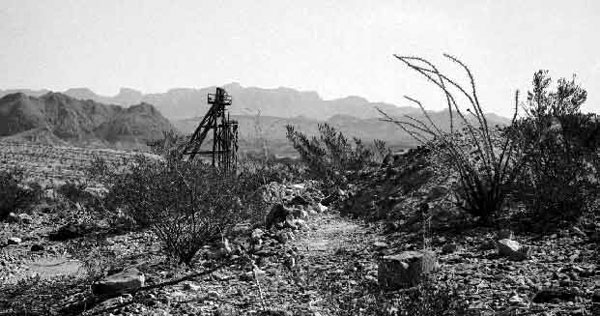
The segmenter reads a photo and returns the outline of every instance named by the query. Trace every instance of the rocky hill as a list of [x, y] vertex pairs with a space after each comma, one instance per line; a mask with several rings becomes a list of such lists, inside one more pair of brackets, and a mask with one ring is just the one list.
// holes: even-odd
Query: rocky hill
[[54, 144], [64, 141], [74, 144], [89, 144], [127, 146], [133, 144], [143, 144], [148, 140], [155, 139], [162, 136], [162, 132], [174, 129], [170, 122], [155, 108], [148, 104], [140, 104], [126, 108], [116, 105], [108, 105], [90, 100], [80, 100], [61, 93], [49, 92], [38, 97], [30, 96], [23, 93], [16, 93], [7, 95], [0, 99], [0, 137], [8, 137], [14, 140], [22, 139]]

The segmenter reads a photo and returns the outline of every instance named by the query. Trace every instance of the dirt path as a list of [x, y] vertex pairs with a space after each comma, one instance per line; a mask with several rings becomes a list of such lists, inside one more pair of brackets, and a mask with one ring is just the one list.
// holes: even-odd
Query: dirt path
[[369, 228], [362, 223], [345, 218], [341, 218], [339, 215], [329, 213], [309, 220], [310, 231], [299, 233], [296, 239], [292, 243], [307, 260], [326, 259], [336, 261], [337, 254], [344, 252], [361, 252], [368, 251], [377, 237]]

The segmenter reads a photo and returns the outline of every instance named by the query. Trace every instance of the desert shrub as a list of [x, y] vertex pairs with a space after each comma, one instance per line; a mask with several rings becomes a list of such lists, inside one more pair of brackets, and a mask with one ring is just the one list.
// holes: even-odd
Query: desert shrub
[[381, 141], [376, 141], [373, 146], [367, 146], [360, 139], [355, 138], [351, 141], [340, 132], [330, 125], [324, 123], [319, 125], [319, 135], [310, 138], [301, 132], [295, 130], [293, 126], [287, 125], [287, 138], [300, 155], [302, 160], [307, 166], [309, 176], [315, 179], [323, 181], [326, 188], [345, 188], [359, 177], [361, 171], [375, 163], [377, 158], [377, 154], [381, 153], [385, 151], [385, 144]]
[[83, 182], [74, 182], [69, 181], [59, 186], [56, 190], [56, 192], [65, 198], [72, 203], [77, 204], [77, 203], [81, 204], [85, 204], [88, 202], [93, 200], [92, 194], [86, 191], [87, 184]]
[[546, 70], [534, 73], [533, 84], [533, 91], [529, 92], [525, 107], [528, 115], [513, 124], [508, 130], [526, 156], [526, 171], [521, 177], [515, 190], [523, 203], [539, 218], [547, 220], [575, 219], [588, 209], [589, 204], [598, 197], [598, 164], [600, 137], [600, 123], [597, 116], [580, 112], [580, 106], [586, 101], [587, 93], [574, 80], [568, 81], [564, 78], [559, 80], [555, 91], [550, 91], [551, 80]]
[[123, 214], [134, 221], [137, 228], [150, 228], [162, 243], [168, 256], [177, 260], [181, 263], [190, 264], [194, 256], [203, 245], [217, 240], [226, 235], [232, 226], [242, 220], [251, 218], [255, 219], [267, 209], [259, 192], [264, 179], [258, 171], [248, 171], [237, 174], [223, 171], [200, 162], [189, 162], [171, 158], [160, 160], [138, 154], [127, 171], [119, 172], [105, 162], [96, 161], [94, 167], [99, 176], [95, 179], [103, 179], [109, 191], [102, 203], [108, 212]]
[[[450, 121], [450, 130], [444, 130], [437, 126], [419, 100], [406, 96], [408, 100], [419, 106], [425, 119], [421, 120], [408, 116], [403, 119], [393, 118], [383, 112], [384, 120], [396, 124], [416, 140], [429, 148], [448, 169], [457, 174], [457, 185], [454, 192], [460, 207], [472, 215], [485, 221], [489, 220], [501, 210], [510, 192], [510, 187], [520, 173], [523, 165], [522, 156], [515, 144], [509, 137], [503, 137], [497, 128], [489, 126], [478, 97], [474, 78], [469, 68], [455, 57], [444, 55], [450, 60], [464, 69], [469, 79], [469, 87], [465, 88], [455, 81], [439, 71], [437, 67], [427, 60], [418, 57], [394, 56], [433, 83], [444, 94], [447, 104]], [[511, 122], [517, 121], [518, 92], [515, 98], [515, 114]], [[460, 103], [466, 101], [466, 109]]]
[[0, 219], [4, 219], [11, 212], [18, 210], [25, 210], [38, 201], [41, 195], [41, 186], [35, 184], [27, 185], [24, 182], [23, 170], [18, 169], [14, 169], [9, 171], [0, 171]]

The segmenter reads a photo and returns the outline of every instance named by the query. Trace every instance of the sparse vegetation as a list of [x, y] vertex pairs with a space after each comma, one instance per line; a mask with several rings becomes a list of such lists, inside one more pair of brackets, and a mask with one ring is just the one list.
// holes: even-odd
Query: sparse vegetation
[[25, 211], [40, 199], [41, 192], [41, 188], [38, 184], [27, 185], [24, 180], [23, 175], [23, 170], [18, 169], [14, 169], [11, 171], [0, 171], [0, 221], [6, 217], [12, 212]]
[[342, 133], [326, 123], [319, 124], [319, 136], [314, 136], [310, 138], [290, 125], [287, 126], [287, 137], [294, 147], [299, 153], [302, 159], [307, 165], [310, 176], [323, 182], [326, 188], [338, 188], [347, 189], [356, 179], [360, 177], [360, 172], [366, 168], [373, 165], [378, 161], [381, 161], [388, 152], [384, 142], [376, 140], [372, 146], [367, 146], [360, 139], [355, 138], [351, 141], [346, 138]]
[[600, 123], [595, 115], [581, 113], [580, 108], [587, 98], [587, 92], [572, 80], [559, 79], [555, 91], [550, 91], [551, 80], [547, 71], [539, 71], [535, 73], [533, 80], [533, 91], [529, 92], [525, 108], [527, 116], [519, 120], [507, 129], [507, 135], [517, 143], [527, 158], [525, 171], [520, 177], [517, 191], [520, 199], [538, 218], [547, 221], [574, 220], [584, 213], [598, 196], [598, 146], [600, 142]]
[[[598, 269], [592, 262], [597, 253], [600, 153], [600, 124], [597, 116], [580, 113], [587, 94], [574, 80], [560, 79], [554, 91], [546, 72], [537, 72], [524, 107], [525, 116], [518, 117], [519, 99], [515, 96], [515, 114], [509, 126], [497, 127], [489, 123], [478, 98], [474, 78], [468, 67], [454, 57], [445, 56], [467, 73], [469, 81], [465, 88], [422, 57], [396, 57], [428, 80], [445, 95], [451, 124], [442, 128], [418, 100], [406, 97], [421, 108], [422, 116], [392, 117], [383, 112], [383, 120], [396, 124], [422, 145], [405, 153], [395, 154], [380, 140], [371, 144], [347, 137], [331, 125], [321, 124], [315, 137], [288, 125], [287, 138], [301, 156], [301, 161], [286, 160], [265, 151], [259, 156], [246, 155], [234, 172], [224, 172], [199, 161], [183, 161], [180, 154], [181, 136], [172, 132], [149, 154], [0, 143], [4, 170], [0, 172], [0, 219], [13, 211], [25, 211], [3, 224], [0, 240], [1, 279], [0, 313], [35, 314], [179, 314], [183, 313], [208, 314], [281, 314], [275, 307], [298, 314], [361, 315], [437, 315], [520, 314], [565, 312], [588, 316]], [[388, 289], [379, 285], [379, 258], [407, 251], [417, 252], [425, 248], [435, 253], [429, 278], [418, 278], [420, 285], [405, 289]], [[91, 284], [131, 266], [146, 278], [146, 283], [124, 295], [116, 290], [112, 299], [93, 292]], [[564, 222], [569, 224], [552, 235], [533, 236], [526, 232], [499, 231], [497, 227], [527, 221], [524, 211], [533, 213], [536, 222]], [[542, 287], [555, 289], [578, 288], [569, 303], [554, 300], [552, 306], [532, 302]], [[48, 275], [43, 273], [65, 264], [80, 266], [88, 275]], [[38, 203], [43, 189], [38, 183], [51, 183], [43, 203]], [[339, 214], [377, 221], [371, 224], [343, 217]], [[512, 257], [500, 251], [516, 242]], [[267, 213], [277, 221], [264, 226]], [[28, 169], [11, 169], [20, 162]], [[410, 268], [411, 261], [398, 264]]]
[[[439, 158], [441, 163], [449, 166], [457, 175], [459, 185], [455, 191], [458, 205], [472, 215], [487, 221], [501, 210], [505, 203], [511, 186], [522, 170], [523, 158], [514, 141], [507, 137], [503, 138], [495, 127], [489, 125], [478, 97], [474, 77], [468, 67], [458, 59], [449, 55], [444, 55], [450, 60], [461, 67], [469, 77], [468, 89], [464, 87], [453, 79], [440, 72], [436, 66], [427, 60], [419, 57], [395, 56], [402, 62], [426, 78], [442, 91], [446, 99], [450, 122], [450, 131], [441, 130], [433, 121], [419, 100], [406, 96], [408, 100], [419, 106], [427, 120], [423, 121], [407, 116], [405, 120], [393, 118], [382, 112], [386, 121], [395, 123], [414, 138], [430, 148]], [[515, 96], [515, 110], [512, 123], [517, 120], [518, 91]], [[466, 100], [466, 108], [460, 101]]]

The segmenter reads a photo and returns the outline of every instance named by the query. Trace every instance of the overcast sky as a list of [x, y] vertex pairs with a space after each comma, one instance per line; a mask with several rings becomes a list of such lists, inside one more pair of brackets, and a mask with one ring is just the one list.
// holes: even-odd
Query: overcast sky
[[476, 77], [484, 107], [488, 111], [509, 115], [515, 89], [527, 90], [534, 71], [541, 68], [550, 70], [552, 78], [571, 77], [573, 72], [589, 94], [586, 110], [600, 113], [600, 0], [520, 1], [391, 1], [339, 0], [208, 1], [200, 0], [179, 1], [49, 0], [0, 0], [0, 89], [23, 88], [62, 90], [74, 87], [88, 87], [100, 94], [115, 95], [120, 87], [128, 87], [147, 92], [162, 92], [175, 87], [200, 87], [238, 82], [243, 86], [270, 88], [284, 86], [302, 90], [316, 91], [327, 99], [355, 95], [399, 105], [408, 105], [402, 95], [408, 95], [425, 100], [427, 109], [443, 109], [443, 99], [437, 97], [431, 86], [392, 57], [393, 53], [426, 57], [438, 63], [452, 75], [457, 75], [452, 64], [441, 57], [444, 52], [457, 56], [470, 66]]

